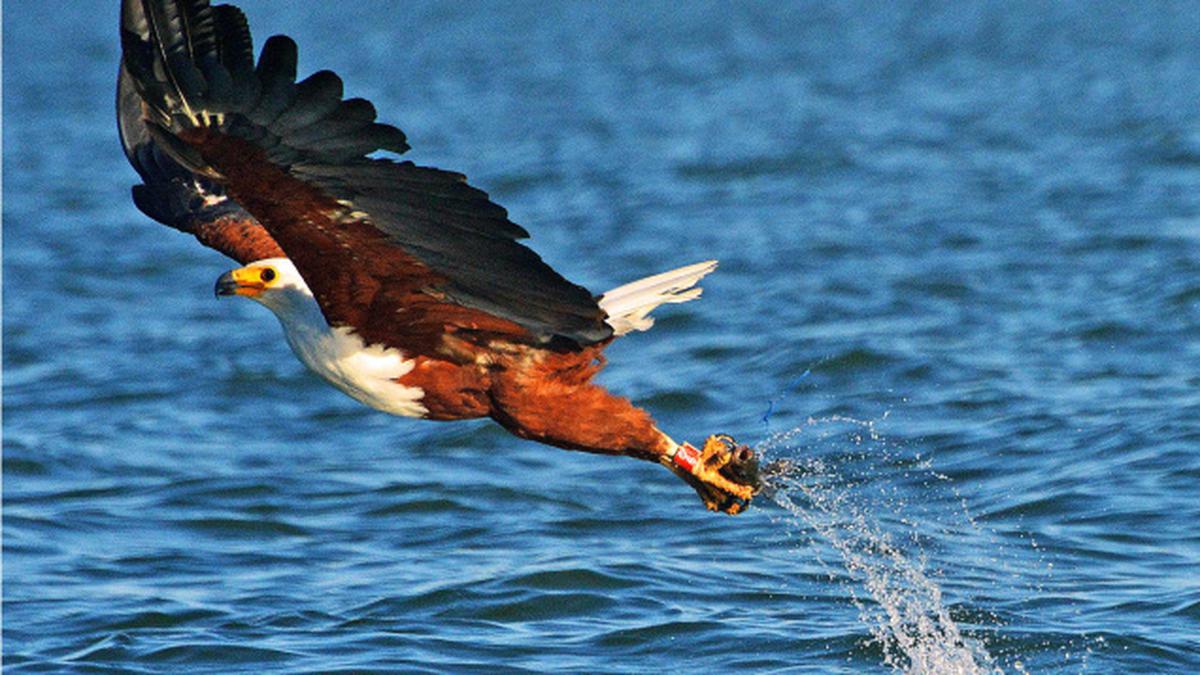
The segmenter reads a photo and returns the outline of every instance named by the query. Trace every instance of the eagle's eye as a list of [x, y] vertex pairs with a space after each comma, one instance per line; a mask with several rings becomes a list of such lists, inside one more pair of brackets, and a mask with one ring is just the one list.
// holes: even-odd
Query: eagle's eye
[[265, 283], [269, 283], [276, 278], [276, 271], [272, 268], [264, 268], [260, 273], [260, 280]]

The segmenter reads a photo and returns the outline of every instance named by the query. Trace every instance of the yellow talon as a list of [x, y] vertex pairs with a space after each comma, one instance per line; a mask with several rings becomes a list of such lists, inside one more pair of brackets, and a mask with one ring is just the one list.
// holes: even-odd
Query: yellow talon
[[701, 462], [715, 470], [726, 466], [732, 457], [731, 451], [736, 444], [731, 437], [721, 434], [707, 437], [701, 455]]
[[[699, 453], [690, 445], [684, 445], [668, 465], [695, 489], [709, 510], [736, 514], [745, 510], [759, 486], [757, 475], [757, 460], [750, 448], [740, 447], [729, 435], [717, 434], [707, 438]], [[735, 482], [734, 478], [745, 479], [745, 483]], [[729, 466], [729, 471], [721, 472]]]

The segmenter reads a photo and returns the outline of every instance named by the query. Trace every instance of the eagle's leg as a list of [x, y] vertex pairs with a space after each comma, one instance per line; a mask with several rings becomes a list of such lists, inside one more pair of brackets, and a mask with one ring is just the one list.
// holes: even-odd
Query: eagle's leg
[[709, 509], [735, 514], [744, 510], [758, 488], [757, 462], [749, 448], [738, 446], [726, 435], [710, 436], [701, 451], [688, 444], [678, 444], [660, 430], [646, 411], [592, 383], [566, 382], [552, 378], [527, 378], [508, 374], [493, 379], [491, 417], [515, 435], [559, 447], [603, 454], [626, 455], [663, 464], [694, 488]]

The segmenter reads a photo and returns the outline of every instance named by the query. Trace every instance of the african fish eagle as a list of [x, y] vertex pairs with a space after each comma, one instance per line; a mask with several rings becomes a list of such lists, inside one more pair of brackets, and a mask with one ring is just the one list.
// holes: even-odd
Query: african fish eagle
[[709, 436], [700, 448], [671, 440], [645, 411], [591, 381], [603, 365], [602, 351], [615, 337], [651, 326], [650, 311], [664, 303], [689, 301], [701, 293], [696, 283], [717, 266], [714, 261], [694, 264], [624, 285], [598, 296], [565, 279], [520, 241], [529, 234], [461, 174], [372, 156], [380, 150], [400, 154], [410, 149], [400, 129], [376, 122], [375, 106], [361, 98], [344, 99], [341, 78], [326, 69], [296, 82], [297, 46], [286, 35], [269, 38], [255, 63], [249, 27], [240, 9], [203, 0], [123, 0], [117, 110], [123, 147], [143, 182], [133, 188], [134, 203], [146, 214], [239, 261], [243, 266], [219, 277], [216, 294], [246, 296], [269, 308], [280, 320], [289, 346], [307, 367], [334, 386], [367, 405], [392, 414], [440, 421], [489, 417], [519, 437], [569, 449], [634, 457], [660, 463], [691, 484], [710, 510], [741, 513], [759, 488], [754, 452], [724, 435]]

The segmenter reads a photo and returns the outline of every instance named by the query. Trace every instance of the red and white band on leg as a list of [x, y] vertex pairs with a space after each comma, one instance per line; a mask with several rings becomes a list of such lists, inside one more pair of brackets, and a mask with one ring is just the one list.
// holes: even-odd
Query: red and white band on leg
[[685, 442], [675, 448], [674, 452], [670, 456], [670, 462], [676, 466], [683, 469], [689, 473], [693, 473], [694, 468], [700, 460], [700, 451], [689, 443]]

